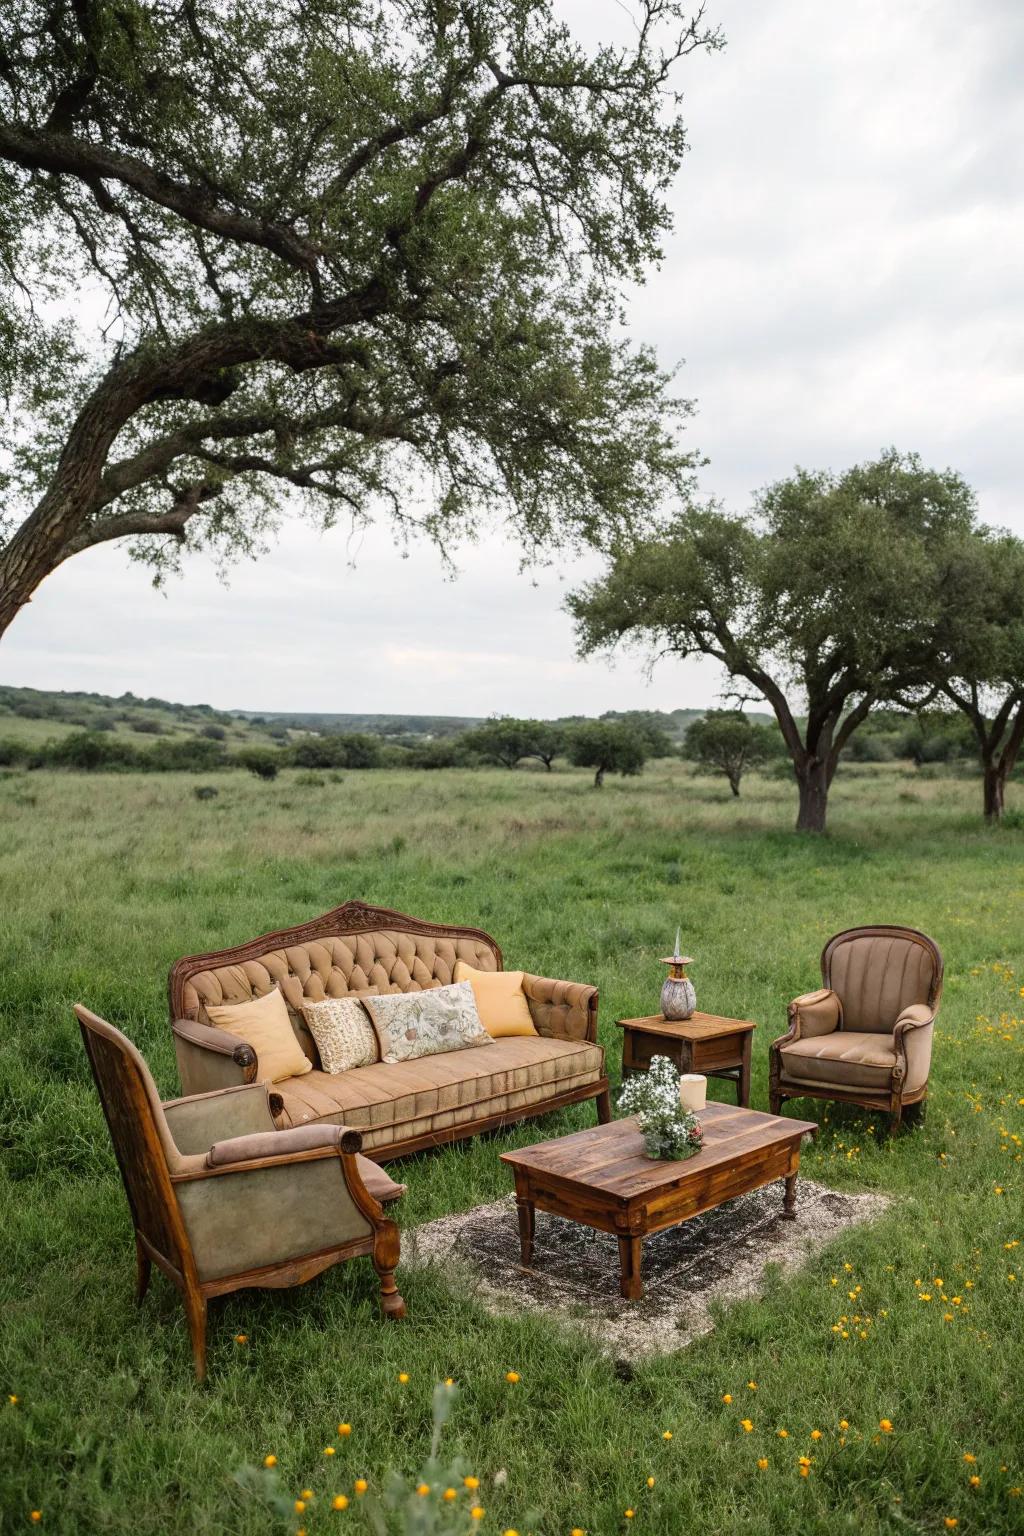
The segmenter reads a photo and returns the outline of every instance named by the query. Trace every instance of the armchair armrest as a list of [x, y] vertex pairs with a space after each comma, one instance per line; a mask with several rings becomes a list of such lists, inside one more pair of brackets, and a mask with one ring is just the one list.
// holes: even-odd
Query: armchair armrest
[[934, 1022], [938, 1010], [923, 1004], [913, 1004], [904, 1009], [896, 1020], [893, 1032], [893, 1041], [897, 1064], [896, 1072], [904, 1078], [904, 1093], [915, 1093], [926, 1085], [929, 1074]]
[[841, 1001], [834, 991], [823, 988], [796, 998], [788, 1006], [790, 1029], [787, 1039], [794, 1040], [830, 1034], [842, 1026], [843, 1014]]
[[598, 989], [590, 985], [540, 977], [524, 973], [522, 985], [532, 1019], [539, 1034], [551, 1038], [597, 1042]]
[[172, 1023], [180, 1079], [186, 1096], [254, 1082], [258, 1058], [253, 1047], [229, 1032], [190, 1019], [175, 1019]]
[[173, 1139], [180, 1152], [187, 1156], [205, 1152], [218, 1137], [240, 1137], [260, 1132], [275, 1133], [275, 1099], [280, 1108], [280, 1096], [269, 1092], [266, 1083], [243, 1084], [163, 1102], [163, 1110]]
[[329, 1155], [341, 1152], [354, 1154], [360, 1151], [362, 1144], [361, 1134], [356, 1130], [335, 1124], [323, 1124], [296, 1127], [282, 1130], [270, 1129], [251, 1134], [242, 1134], [210, 1144], [206, 1157], [206, 1166], [210, 1169], [258, 1162], [264, 1165], [270, 1161], [290, 1160], [305, 1154]]

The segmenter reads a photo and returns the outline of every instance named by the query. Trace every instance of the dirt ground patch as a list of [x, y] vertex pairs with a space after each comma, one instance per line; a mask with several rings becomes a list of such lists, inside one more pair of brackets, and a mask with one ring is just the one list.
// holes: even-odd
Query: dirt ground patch
[[567, 1325], [582, 1328], [607, 1352], [625, 1361], [638, 1355], [672, 1353], [714, 1329], [713, 1306], [762, 1295], [768, 1266], [794, 1270], [847, 1228], [878, 1218], [890, 1203], [883, 1195], [841, 1193], [803, 1178], [799, 1183], [797, 1221], [782, 1221], [782, 1182], [747, 1194], [644, 1242], [643, 1299], [628, 1303], [618, 1294], [619, 1268], [616, 1238], [538, 1211], [533, 1268], [521, 1266], [514, 1197], [438, 1219], [403, 1234], [403, 1265], [443, 1264], [472, 1285], [484, 1306], [495, 1315], [509, 1315], [523, 1309], [546, 1311]]

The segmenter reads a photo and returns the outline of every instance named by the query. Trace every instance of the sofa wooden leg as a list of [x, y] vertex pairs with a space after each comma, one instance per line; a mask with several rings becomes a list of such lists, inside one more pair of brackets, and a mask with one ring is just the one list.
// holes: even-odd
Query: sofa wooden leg
[[192, 1345], [196, 1380], [201, 1382], [206, 1378], [207, 1323], [207, 1302], [201, 1294], [187, 1289], [185, 1296], [185, 1303]]
[[141, 1305], [148, 1289], [151, 1273], [151, 1261], [136, 1234], [137, 1283], [136, 1292], [137, 1303]]
[[606, 1089], [595, 1097], [598, 1124], [609, 1124], [612, 1119], [612, 1110], [610, 1090]]

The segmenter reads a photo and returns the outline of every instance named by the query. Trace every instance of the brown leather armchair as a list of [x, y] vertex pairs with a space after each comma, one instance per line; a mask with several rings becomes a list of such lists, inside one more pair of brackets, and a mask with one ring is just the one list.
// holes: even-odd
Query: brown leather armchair
[[381, 1305], [386, 1317], [401, 1318], [406, 1310], [393, 1276], [399, 1256], [399, 1230], [382, 1209], [405, 1191], [375, 1164], [359, 1155], [360, 1133], [336, 1124], [277, 1130], [273, 1113], [275, 1097], [263, 1083], [241, 1085], [162, 1103], [146, 1063], [131, 1042], [119, 1031], [81, 1005], [74, 1006], [114, 1146], [135, 1229], [138, 1301], [143, 1301], [154, 1261], [184, 1295], [197, 1379], [205, 1377], [207, 1299], [246, 1287], [283, 1287], [301, 1283], [348, 1257], [369, 1254], [380, 1279]]
[[785, 1099], [806, 1096], [849, 1102], [888, 1113], [892, 1130], [898, 1126], [905, 1108], [925, 1103], [934, 1023], [937, 1016], [943, 978], [943, 958], [935, 941], [915, 930], [896, 926], [876, 925], [847, 930], [830, 939], [821, 957], [823, 988], [797, 998], [789, 1004], [789, 1031], [770, 1046], [770, 1109], [777, 1115]]

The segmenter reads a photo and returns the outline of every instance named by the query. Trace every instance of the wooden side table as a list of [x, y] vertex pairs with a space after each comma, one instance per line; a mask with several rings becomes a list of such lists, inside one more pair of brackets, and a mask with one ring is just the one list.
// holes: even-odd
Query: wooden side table
[[661, 1015], [616, 1020], [623, 1032], [623, 1080], [635, 1072], [648, 1070], [653, 1055], [667, 1056], [681, 1072], [695, 1072], [736, 1082], [736, 1103], [749, 1108], [752, 1035], [756, 1026], [754, 1022], [720, 1017], [695, 1011], [687, 1021], [668, 1021]]

